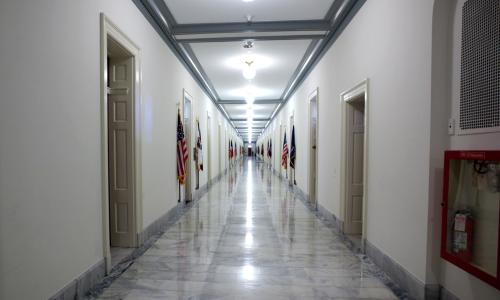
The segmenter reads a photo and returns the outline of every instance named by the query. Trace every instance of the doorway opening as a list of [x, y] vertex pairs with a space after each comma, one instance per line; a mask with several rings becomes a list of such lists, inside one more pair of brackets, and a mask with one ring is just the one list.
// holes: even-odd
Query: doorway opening
[[364, 252], [364, 241], [366, 230], [366, 184], [367, 178], [366, 174], [367, 140], [367, 81], [364, 81], [360, 84], [341, 95], [342, 109], [342, 143], [343, 147], [342, 152], [342, 192], [341, 199], [343, 207], [343, 233], [357, 246]]
[[129, 39], [107, 18], [101, 13], [101, 71], [102, 163], [103, 250], [106, 263], [106, 272], [130, 254], [139, 243], [138, 234], [142, 221], [139, 201], [141, 192], [140, 175], [141, 170], [140, 151], [140, 122], [139, 118], [140, 112], [140, 55], [139, 48]]
[[309, 143], [309, 201], [312, 207], [317, 208], [317, 161], [318, 139], [318, 120], [319, 116], [318, 107], [318, 88], [309, 96], [309, 130], [310, 134]]
[[184, 202], [188, 202], [192, 201], [192, 187], [191, 189], [192, 181], [191, 175], [192, 173], [192, 165], [191, 161], [192, 147], [191, 135], [192, 123], [192, 98], [190, 94], [185, 90], [183, 90], [183, 98], [182, 109], [183, 117], [184, 133], [187, 147], [188, 151], [188, 158], [186, 162], [185, 171], [185, 181], [183, 187], [181, 190], [181, 198]]

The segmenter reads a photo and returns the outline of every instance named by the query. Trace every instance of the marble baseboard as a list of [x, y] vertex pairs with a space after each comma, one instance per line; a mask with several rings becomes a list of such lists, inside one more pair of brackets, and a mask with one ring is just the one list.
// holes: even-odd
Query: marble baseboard
[[164, 231], [168, 227], [171, 222], [171, 220], [175, 219], [179, 216], [182, 211], [182, 208], [186, 205], [181, 202], [167, 212], [148, 226], [141, 232], [138, 235], [138, 242], [140, 247], [149, 239], [159, 233]]
[[335, 215], [325, 208], [320, 204], [318, 204], [318, 213], [322, 218], [327, 220], [332, 223], [333, 223], [339, 233], [343, 234], [343, 232], [344, 222], [336, 217]]
[[58, 300], [79, 299], [84, 297], [92, 287], [102, 281], [105, 275], [105, 260], [103, 259], [98, 262], [92, 266], [86, 271], [68, 284], [53, 296], [48, 299], [52, 300]]
[[407, 271], [407, 270], [368, 241], [365, 241], [365, 247], [366, 255], [402, 289], [408, 294], [411, 299], [424, 299], [426, 300], [443, 299], [440, 295], [441, 287], [437, 284], [426, 284]]
[[456, 296], [445, 288], [444, 287], [440, 287], [439, 295], [441, 300], [460, 300], [459, 297]]

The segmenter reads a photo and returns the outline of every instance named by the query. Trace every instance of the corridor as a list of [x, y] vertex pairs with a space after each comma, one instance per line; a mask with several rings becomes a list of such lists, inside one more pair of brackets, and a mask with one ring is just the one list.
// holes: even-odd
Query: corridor
[[173, 225], [107, 289], [100, 295], [99, 299], [301, 299], [398, 299], [383, 282], [384, 278], [371, 262], [362, 262], [361, 256], [355, 254], [331, 228], [312, 213], [279, 178], [271, 173], [266, 164], [247, 159], [241, 160]]
[[307, 299], [500, 300], [500, 0], [103, 0], [70, 1], [64, 0], [0, 1], [0, 300], [137, 299]]

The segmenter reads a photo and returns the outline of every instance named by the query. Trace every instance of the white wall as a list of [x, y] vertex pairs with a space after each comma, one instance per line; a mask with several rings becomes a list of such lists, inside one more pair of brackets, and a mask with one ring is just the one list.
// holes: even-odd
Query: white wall
[[[199, 87], [131, 1], [95, 0], [81, 2], [57, 0], [53, 1], [0, 1], [0, 91], [0, 295], [1, 299], [46, 299], [90, 267], [103, 258], [101, 198], [99, 47], [99, 13], [103, 12], [140, 47], [142, 63], [142, 135], [143, 229], [178, 203], [171, 191], [176, 189], [175, 141], [176, 137], [176, 103], [182, 100], [182, 88], [186, 89], [194, 98], [194, 116], [199, 116], [206, 151], [206, 116], [208, 111], [212, 118], [214, 130], [218, 123], [228, 127], [229, 134], [235, 134]], [[218, 156], [214, 155], [212, 162], [216, 167]], [[201, 177], [202, 186], [207, 180], [204, 173]], [[219, 150], [214, 146], [212, 154]]]
[[339, 38], [293, 96], [274, 122], [279, 130], [279, 123], [288, 124], [290, 113], [295, 113], [297, 148], [297, 181], [300, 188], [308, 192], [308, 153], [307, 146], [309, 141], [308, 122], [308, 97], [318, 86], [319, 90], [318, 188], [318, 202], [337, 216], [343, 218], [340, 199], [340, 177], [341, 125], [340, 94], [365, 79], [369, 79], [368, 187], [367, 192], [368, 210], [367, 239], [424, 283], [426, 274], [425, 261], [428, 176], [429, 171], [425, 164], [429, 158], [430, 82], [430, 66], [431, 32], [433, 1], [424, 1], [367, 1]]

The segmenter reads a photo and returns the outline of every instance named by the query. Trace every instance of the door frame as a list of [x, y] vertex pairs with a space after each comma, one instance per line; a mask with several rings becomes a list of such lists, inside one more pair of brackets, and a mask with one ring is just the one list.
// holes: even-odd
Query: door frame
[[194, 164], [192, 160], [194, 156], [193, 155], [193, 149], [192, 149], [195, 144], [193, 141], [193, 136], [195, 136], [193, 128], [195, 128], [195, 121], [193, 117], [194, 100], [187, 90], [183, 88], [183, 94], [181, 106], [182, 120], [184, 128], [184, 133], [186, 136], [186, 130], [185, 117], [184, 113], [186, 100], [190, 101], [190, 107], [189, 118], [190, 122], [188, 130], [189, 136], [186, 140], [188, 152], [188, 159], [186, 169], [186, 179], [184, 185], [184, 201], [188, 200], [188, 202], [193, 200], [193, 177], [194, 173], [193, 170]]
[[[313, 204], [315, 209], [319, 208], [318, 207], [318, 164], [319, 142], [319, 86], [313, 92], [309, 94], [308, 99], [308, 120], [309, 140], [308, 145], [309, 145], [308, 149], [309, 155], [309, 166], [308, 170], [309, 176], [309, 181], [308, 185], [309, 189], [309, 202]], [[317, 110], [316, 119], [316, 131], [315, 135], [316, 141], [316, 154], [315, 165], [314, 169], [316, 174], [314, 184], [314, 193], [315, 199], [311, 199], [311, 192], [312, 180], [311, 172], [312, 150], [311, 152], [312, 146], [311, 123], [312, 120], [311, 115], [311, 105], [314, 98], [316, 99], [316, 112]], [[314, 200], [314, 204], [312, 201]]]
[[[363, 167], [363, 182], [362, 221], [361, 250], [364, 254], [365, 249], [367, 229], [367, 209], [368, 195], [367, 191], [368, 185], [368, 153], [369, 145], [368, 141], [369, 131], [369, 91], [369, 79], [364, 79], [364, 80], [340, 94], [341, 114], [341, 174], [340, 178], [341, 182], [340, 187], [340, 193], [341, 217], [344, 222], [347, 215], [347, 202], [348, 181], [345, 175], [348, 173], [347, 166], [348, 153], [347, 144], [347, 131], [348, 125], [347, 123], [348, 103], [362, 96], [364, 97], [364, 137], [363, 158], [364, 162]], [[345, 230], [342, 227], [342, 232]]]
[[108, 78], [107, 53], [108, 45], [107, 40], [109, 36], [133, 56], [134, 78], [133, 93], [134, 111], [132, 119], [134, 128], [132, 137], [133, 141], [133, 166], [134, 198], [132, 227], [135, 234], [134, 247], [139, 246], [138, 234], [142, 229], [142, 166], [141, 143], [141, 109], [142, 105], [141, 92], [141, 82], [142, 78], [141, 65], [141, 49], [103, 13], [100, 14], [100, 93], [101, 127], [101, 179], [102, 217], [103, 255], [105, 259], [106, 271], [107, 275], [111, 268], [110, 238], [109, 225], [109, 198], [108, 141], [108, 131], [107, 82]]

